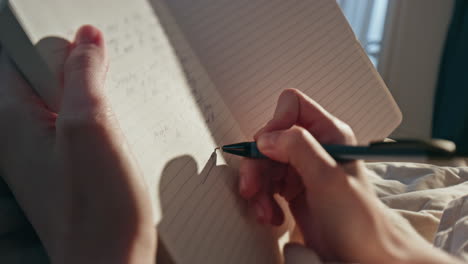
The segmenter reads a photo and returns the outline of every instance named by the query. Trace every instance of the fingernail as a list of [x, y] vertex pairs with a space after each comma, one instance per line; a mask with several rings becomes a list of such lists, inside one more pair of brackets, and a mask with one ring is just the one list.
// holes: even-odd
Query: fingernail
[[98, 37], [100, 33], [95, 27], [88, 25], [80, 28], [76, 36], [75, 41], [77, 45], [84, 44], [96, 44], [98, 40]]
[[264, 152], [270, 149], [274, 148], [275, 144], [276, 145], [278, 137], [279, 137], [279, 132], [277, 131], [273, 132], [265, 133], [261, 135], [260, 135], [257, 141], [257, 145], [260, 150]]
[[265, 220], [265, 215], [263, 207], [258, 203], [256, 203], [255, 206], [255, 211], [257, 218], [257, 220], [261, 223], [263, 223]]

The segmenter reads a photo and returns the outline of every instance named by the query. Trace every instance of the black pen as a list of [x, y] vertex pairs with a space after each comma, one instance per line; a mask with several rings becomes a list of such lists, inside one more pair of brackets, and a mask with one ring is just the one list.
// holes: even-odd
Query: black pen
[[[321, 145], [336, 161], [359, 160], [357, 159], [386, 161], [399, 160], [407, 160], [438, 159], [443, 160], [452, 159], [461, 156], [467, 156], [456, 153], [455, 145], [452, 141], [438, 139], [429, 141], [415, 140], [400, 140], [393, 142], [374, 142], [367, 146], [330, 145]], [[257, 147], [256, 142], [244, 142], [221, 146], [221, 148], [224, 152], [240, 156], [256, 159], [268, 158], [260, 152]]]

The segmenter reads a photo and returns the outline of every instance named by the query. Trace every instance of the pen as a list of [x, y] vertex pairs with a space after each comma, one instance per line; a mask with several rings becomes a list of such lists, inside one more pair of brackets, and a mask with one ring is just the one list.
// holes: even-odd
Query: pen
[[[399, 140], [395, 142], [374, 142], [367, 146], [331, 145], [321, 145], [335, 160], [339, 161], [356, 160], [360, 159], [385, 161], [396, 160], [401, 160], [437, 159], [452, 159], [461, 155], [457, 154], [455, 145], [452, 141], [436, 139], [428, 141], [416, 140]], [[220, 147], [224, 152], [235, 155], [256, 159], [263, 159], [268, 158], [258, 150], [256, 142], [243, 142], [234, 144], [226, 145]]]

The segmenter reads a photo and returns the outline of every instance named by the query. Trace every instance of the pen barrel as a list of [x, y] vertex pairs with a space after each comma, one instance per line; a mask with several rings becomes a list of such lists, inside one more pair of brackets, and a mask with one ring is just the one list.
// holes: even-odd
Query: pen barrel
[[[339, 162], [343, 162], [360, 159], [365, 160], [402, 160], [406, 159], [410, 160], [417, 159], [451, 159], [457, 156], [455, 145], [451, 142], [437, 140], [433, 140], [428, 142], [424, 141], [410, 140], [402, 140], [398, 142], [382, 142], [372, 143], [367, 146], [329, 145], [323, 144], [322, 146], [328, 153], [332, 157]], [[257, 142], [242, 142], [237, 144], [226, 145], [222, 147], [223, 151], [232, 154], [249, 158], [258, 159], [264, 159], [269, 158], [259, 151]]]
[[250, 145], [250, 152], [249, 154], [250, 158], [259, 159], [264, 159], [268, 158], [268, 157], [262, 154], [259, 150], [256, 142], [251, 142]]

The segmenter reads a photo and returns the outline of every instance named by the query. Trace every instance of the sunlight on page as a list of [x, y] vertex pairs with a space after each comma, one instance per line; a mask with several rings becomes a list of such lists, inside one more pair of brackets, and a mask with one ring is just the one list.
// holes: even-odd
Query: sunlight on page
[[287, 87], [299, 88], [333, 114], [350, 125], [356, 134], [359, 143], [365, 144], [371, 141], [385, 138], [401, 122], [401, 113], [384, 83], [360, 46], [346, 20], [335, 1], [325, 0], [302, 1], [264, 0], [233, 0], [166, 0], [173, 14], [225, 102], [240, 125], [246, 136], [251, 136], [272, 116], [279, 94]]
[[[79, 25], [92, 24], [103, 30], [108, 48], [111, 62], [107, 85], [107, 94], [126, 137], [128, 146], [135, 156], [152, 193], [159, 234], [176, 263], [274, 263], [279, 261], [278, 248], [272, 231], [255, 223], [254, 219], [247, 217], [247, 204], [237, 196], [236, 170], [225, 165], [222, 155], [212, 156], [214, 148], [223, 143], [231, 143], [244, 139], [239, 126], [180, 33], [164, 6], [155, 0], [152, 7], [145, 1], [132, 1], [131, 5], [126, 0], [100, 1], [45, 0], [40, 3], [33, 0], [14, 1], [14, 7], [26, 32], [34, 43], [47, 36], [61, 36], [71, 40]], [[171, 46], [165, 34], [170, 34], [173, 44], [178, 43], [175, 51]], [[153, 7], [166, 24], [163, 30]], [[60, 11], [50, 15], [50, 6]], [[237, 164], [233, 158], [231, 164]]]
[[34, 0], [14, 0], [13, 5], [22, 25], [34, 43], [47, 36], [72, 37], [77, 28], [84, 24], [92, 24], [103, 30], [111, 59], [111, 67], [108, 78], [107, 94], [128, 141], [128, 146], [135, 156], [152, 193], [159, 234], [176, 263], [276, 263], [280, 261], [276, 230], [260, 226], [248, 214], [247, 205], [237, 194], [236, 158], [230, 157], [225, 160], [213, 151], [216, 146], [249, 139], [257, 129], [271, 117], [279, 94], [286, 86], [299, 88], [352, 127], [361, 143], [386, 137], [400, 122], [401, 114], [389, 92], [359, 45], [335, 1], [323, 0], [300, 1], [268, 0], [198, 0], [138, 0], [130, 2], [123, 0], [46, 0], [38, 2]]

